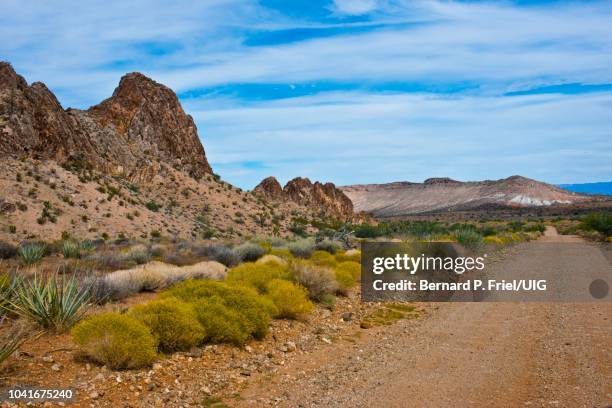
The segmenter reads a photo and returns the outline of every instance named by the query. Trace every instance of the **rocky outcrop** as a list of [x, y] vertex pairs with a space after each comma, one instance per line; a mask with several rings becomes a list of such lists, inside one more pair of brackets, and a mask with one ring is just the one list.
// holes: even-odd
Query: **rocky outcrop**
[[253, 192], [268, 199], [276, 200], [291, 201], [299, 205], [322, 210], [329, 215], [337, 218], [346, 220], [350, 219], [354, 216], [353, 209], [353, 205], [350, 199], [332, 183], [324, 183], [317, 182], [313, 183], [307, 178], [298, 177], [291, 180], [281, 189], [280, 183], [273, 177], [268, 177], [261, 182], [258, 186], [254, 188]]
[[145, 182], [159, 169], [160, 163], [165, 163], [196, 178], [212, 172], [192, 118], [184, 112], [173, 91], [139, 73], [132, 73], [124, 76], [110, 98], [87, 110], [64, 109], [50, 90], [38, 81], [29, 86], [24, 78], [18, 75], [8, 63], [0, 62], [0, 152], [5, 155], [22, 156], [53, 159], [61, 163], [73, 161], [84, 163], [98, 170], [123, 176], [135, 182]]
[[312, 207], [319, 207], [332, 214], [342, 218], [347, 218], [353, 216], [353, 205], [350, 199], [332, 183], [327, 183], [323, 184], [319, 182], [312, 183], [308, 178], [302, 178], [298, 177], [291, 180], [286, 184], [283, 190], [286, 195], [293, 201], [299, 204]]
[[275, 177], [271, 176], [261, 181], [253, 190], [253, 193], [267, 199], [277, 200], [281, 200], [285, 198], [284, 195], [283, 190], [281, 185]]

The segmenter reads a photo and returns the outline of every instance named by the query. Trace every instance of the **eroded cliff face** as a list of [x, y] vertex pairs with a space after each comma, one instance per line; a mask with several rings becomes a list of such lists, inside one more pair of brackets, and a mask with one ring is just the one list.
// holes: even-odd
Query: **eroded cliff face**
[[253, 191], [255, 193], [268, 199], [275, 200], [288, 200], [300, 205], [318, 209], [338, 218], [348, 220], [354, 216], [353, 209], [353, 205], [350, 199], [332, 183], [322, 183], [318, 182], [313, 183], [307, 178], [298, 177], [291, 180], [281, 189], [280, 183], [273, 177], [268, 177], [261, 182]]
[[52, 159], [63, 164], [72, 162], [114, 175], [120, 175], [134, 182], [145, 183], [158, 172], [160, 164], [164, 163], [195, 178], [199, 178], [212, 171], [208, 162], [193, 119], [185, 113], [173, 91], [139, 73], [132, 73], [124, 76], [111, 97], [87, 110], [64, 109], [50, 90], [38, 81], [29, 86], [24, 78], [18, 75], [8, 63], [0, 62], [0, 152], [5, 155]]

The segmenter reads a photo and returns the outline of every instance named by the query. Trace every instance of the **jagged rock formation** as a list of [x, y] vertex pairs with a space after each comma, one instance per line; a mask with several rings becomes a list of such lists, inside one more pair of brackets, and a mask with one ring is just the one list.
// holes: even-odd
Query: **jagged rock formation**
[[271, 176], [261, 181], [253, 190], [253, 193], [265, 198], [273, 200], [280, 200], [284, 199], [283, 189], [281, 185], [275, 177]]
[[348, 219], [354, 216], [353, 209], [353, 205], [350, 199], [332, 183], [322, 183], [318, 182], [313, 183], [307, 178], [298, 177], [291, 180], [281, 189], [280, 183], [273, 177], [268, 177], [261, 182], [253, 191], [255, 193], [266, 198], [276, 200], [289, 200], [297, 204], [313, 208], [318, 208], [339, 218], [344, 219]]
[[570, 204], [591, 201], [591, 197], [575, 193], [538, 181], [519, 176], [513, 176], [505, 179], [470, 182], [462, 182], [446, 178], [430, 178], [423, 183], [397, 182], [393, 183], [345, 186], [339, 188], [352, 200], [356, 211], [363, 211], [379, 217], [389, 217], [433, 212], [474, 210], [498, 207], [530, 207], [549, 206], [559, 204]]
[[132, 73], [124, 76], [110, 98], [87, 110], [68, 109], [64, 110], [52, 92], [42, 83], [36, 82], [29, 86], [23, 77], [19, 76], [8, 63], [0, 62], [0, 153], [17, 157], [23, 155], [38, 158], [55, 160], [60, 163], [74, 162], [87, 165], [109, 174], [120, 175], [134, 182], [145, 182], [157, 173], [161, 162], [197, 178], [212, 172], [192, 118], [184, 112], [174, 92], [139, 73]]

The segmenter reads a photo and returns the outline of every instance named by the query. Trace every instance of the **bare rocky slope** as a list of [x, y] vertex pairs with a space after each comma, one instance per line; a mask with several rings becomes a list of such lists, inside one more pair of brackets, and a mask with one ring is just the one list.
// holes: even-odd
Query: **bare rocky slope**
[[422, 183], [400, 182], [381, 184], [353, 185], [339, 187], [353, 202], [355, 211], [363, 211], [379, 217], [388, 217], [435, 212], [451, 211], [484, 210], [490, 208], [536, 207], [585, 202], [594, 199], [592, 197], [568, 191], [542, 182], [519, 176], [513, 176], [505, 179], [470, 182], [462, 182], [446, 178], [431, 178]]
[[56, 239], [66, 232], [82, 238], [117, 237], [175, 236], [186, 238], [219, 236], [230, 237], [264, 234], [288, 234], [292, 219], [297, 216], [308, 219], [349, 218], [352, 213], [351, 201], [332, 185], [316, 183], [305, 196], [298, 187], [277, 200], [241, 190], [221, 180], [212, 172], [193, 119], [185, 113], [172, 90], [139, 73], [131, 73], [123, 76], [111, 97], [86, 110], [64, 109], [51, 91], [41, 81], [29, 85], [8, 63], [0, 62], [0, 240], [15, 242], [33, 238]]

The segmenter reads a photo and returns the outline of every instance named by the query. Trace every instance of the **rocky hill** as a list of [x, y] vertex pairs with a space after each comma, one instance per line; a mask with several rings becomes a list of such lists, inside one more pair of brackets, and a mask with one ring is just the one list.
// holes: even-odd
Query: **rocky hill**
[[364, 211], [378, 217], [388, 217], [446, 211], [460, 211], [496, 208], [535, 207], [579, 203], [592, 200], [592, 197], [575, 193], [538, 181], [519, 176], [513, 176], [505, 179], [470, 182], [462, 182], [446, 178], [430, 178], [423, 183], [401, 182], [382, 184], [375, 184], [344, 186], [339, 188], [352, 200], [356, 211]]
[[[30, 85], [7, 63], [0, 62], [0, 240], [18, 242], [27, 239], [56, 239], [67, 233], [81, 238], [170, 236], [187, 238], [204, 237], [231, 237], [266, 234], [288, 234], [294, 216], [312, 220], [347, 215], [353, 210], [350, 201], [332, 185], [316, 183], [301, 194], [299, 189], [291, 189], [294, 199], [267, 199], [232, 186], [213, 174], [193, 120], [182, 108], [173, 91], [139, 73], [124, 75], [110, 98], [86, 110], [64, 109], [51, 91], [40, 81]], [[278, 198], [286, 197], [283, 189]]]
[[326, 213], [331, 214], [338, 218], [345, 220], [351, 219], [354, 215], [353, 204], [347, 196], [332, 183], [321, 183], [317, 181], [313, 183], [307, 178], [298, 177], [291, 180], [282, 188], [280, 184], [274, 177], [267, 177], [252, 191], [256, 194], [269, 200], [285, 202], [290, 201], [299, 205], [318, 209]]
[[0, 63], [0, 150], [3, 154], [18, 157], [25, 155], [40, 159], [52, 159], [61, 164], [70, 163], [85, 164], [105, 173], [120, 176], [132, 181], [144, 182], [159, 170], [159, 162], [164, 163], [197, 178], [212, 172], [199, 139], [196, 126], [192, 118], [184, 112], [174, 92], [139, 73], [132, 73], [124, 76], [110, 98], [87, 110], [68, 109], [64, 110], [52, 92], [41, 81], [30, 85], [6, 63]]

